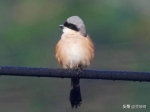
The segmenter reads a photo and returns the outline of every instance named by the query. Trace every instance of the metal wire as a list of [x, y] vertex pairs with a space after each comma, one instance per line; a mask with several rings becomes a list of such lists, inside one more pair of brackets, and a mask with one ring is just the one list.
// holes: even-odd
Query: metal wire
[[150, 72], [139, 72], [121, 71], [111, 71], [93, 70], [83, 70], [82, 72], [78, 72], [75, 70], [68, 70], [56, 68], [39, 68], [23, 67], [5, 66], [0, 66], [0, 75], [13, 76], [23, 76], [40, 77], [52, 77], [63, 78], [67, 78], [78, 77], [82, 79], [95, 79], [116, 80], [133, 81], [145, 81], [149, 82], [150, 80]]

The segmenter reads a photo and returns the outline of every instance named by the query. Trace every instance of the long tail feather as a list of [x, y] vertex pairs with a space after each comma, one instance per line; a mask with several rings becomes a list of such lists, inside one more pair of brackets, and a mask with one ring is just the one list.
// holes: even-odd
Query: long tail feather
[[80, 83], [79, 78], [71, 78], [71, 87], [70, 96], [70, 100], [72, 108], [75, 108], [73, 107], [78, 108], [76, 107], [81, 106], [82, 102], [82, 100], [80, 90]]

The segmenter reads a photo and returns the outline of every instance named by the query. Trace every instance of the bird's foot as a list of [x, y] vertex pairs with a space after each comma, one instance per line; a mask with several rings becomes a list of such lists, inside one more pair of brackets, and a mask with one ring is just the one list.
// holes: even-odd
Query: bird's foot
[[83, 73], [83, 70], [81, 68], [77, 68], [77, 75], [79, 75]]

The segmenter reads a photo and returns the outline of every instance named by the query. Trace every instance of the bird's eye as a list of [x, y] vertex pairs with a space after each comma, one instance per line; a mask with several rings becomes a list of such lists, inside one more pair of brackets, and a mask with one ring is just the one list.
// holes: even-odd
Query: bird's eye
[[80, 30], [76, 27], [76, 25], [66, 22], [64, 24], [65, 28], [66, 27], [73, 30], [78, 31]]
[[70, 23], [68, 27], [71, 29], [74, 29], [74, 26], [71, 24]]
[[68, 22], [65, 22], [64, 25], [65, 26], [67, 27], [68, 26]]

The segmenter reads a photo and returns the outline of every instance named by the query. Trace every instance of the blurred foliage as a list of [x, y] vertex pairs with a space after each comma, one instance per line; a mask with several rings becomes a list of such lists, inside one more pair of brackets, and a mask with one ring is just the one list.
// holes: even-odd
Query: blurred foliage
[[[76, 1], [64, 0], [63, 1], [57, 0], [0, 0], [0, 65], [15, 66], [42, 67], [49, 67], [54, 68], [61, 67], [55, 59], [55, 46], [60, 38], [62, 32], [57, 25], [64, 23], [67, 18], [73, 15], [79, 15], [85, 22], [87, 31], [91, 37], [95, 45], [95, 58], [89, 69], [108, 70], [146, 71], [150, 71], [150, 51], [149, 53], [150, 45], [150, 1], [146, 0], [143, 1], [139, 0], [97, 0], [93, 1], [89, 0]], [[18, 77], [9, 77], [1, 76], [0, 81], [0, 112], [55, 112], [60, 112], [72, 111], [69, 100], [70, 83], [69, 79], [40, 78]], [[83, 106], [76, 111], [96, 112], [103, 111], [107, 112], [126, 111], [133, 111], [130, 109], [123, 109], [123, 104], [147, 105], [147, 109], [142, 109], [144, 111], [150, 112], [149, 106], [150, 94], [149, 88], [150, 84], [145, 82], [128, 82], [116, 81], [94, 80], [81, 80], [81, 90], [83, 98]], [[140, 109], [136, 109], [136, 112], [140, 112]]]

